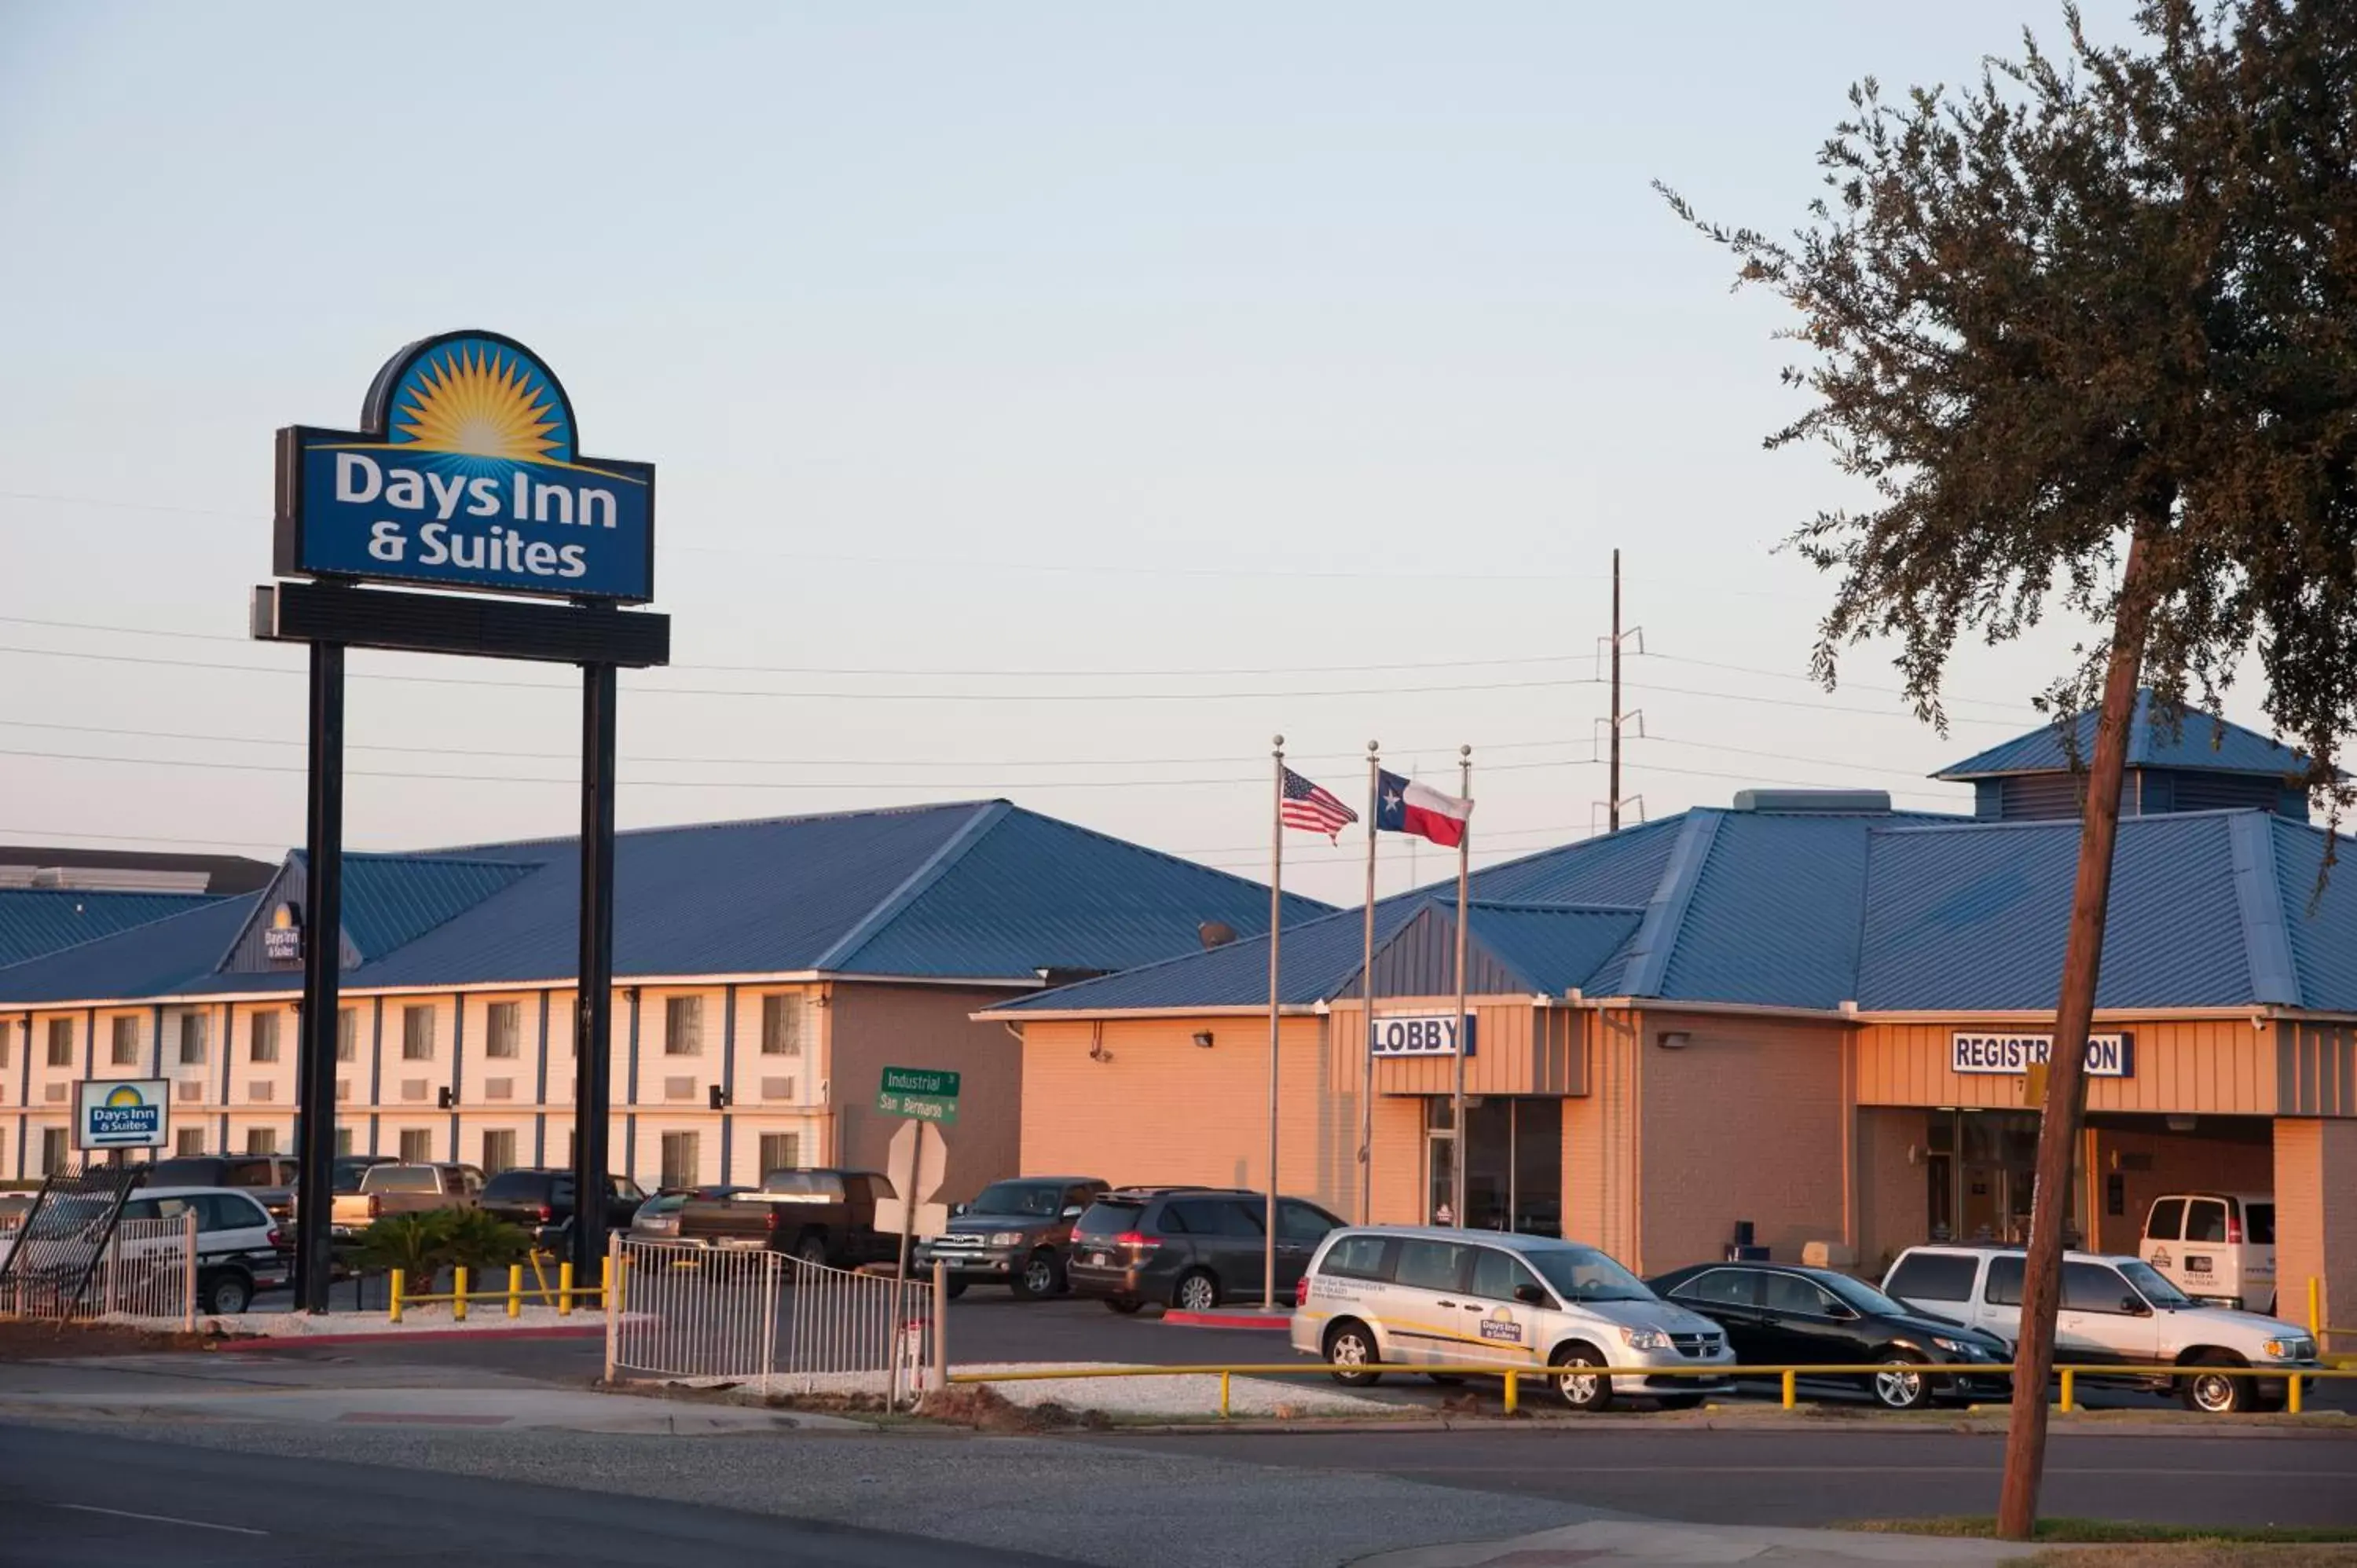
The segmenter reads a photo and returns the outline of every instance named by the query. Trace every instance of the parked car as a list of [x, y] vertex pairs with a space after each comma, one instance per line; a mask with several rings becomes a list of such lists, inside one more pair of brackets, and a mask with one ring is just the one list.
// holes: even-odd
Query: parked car
[[1336, 1380], [1357, 1387], [1379, 1382], [1384, 1367], [1471, 1365], [1543, 1371], [1567, 1406], [1585, 1412], [1605, 1409], [1623, 1393], [1652, 1398], [1666, 1408], [1686, 1408], [1731, 1385], [1725, 1375], [1609, 1377], [1589, 1369], [1615, 1365], [1704, 1369], [1735, 1363], [1725, 1333], [1713, 1322], [1656, 1295], [1646, 1284], [1598, 1249], [1553, 1238], [1440, 1228], [1346, 1227], [1328, 1236], [1298, 1286], [1290, 1335], [1294, 1348], [1334, 1363]]
[[374, 1164], [362, 1173], [357, 1192], [334, 1196], [330, 1227], [332, 1235], [349, 1240], [381, 1218], [476, 1207], [484, 1183], [479, 1168], [469, 1164]]
[[232, 1187], [249, 1191], [282, 1225], [292, 1219], [300, 1165], [293, 1156], [274, 1155], [187, 1155], [157, 1160], [143, 1168], [141, 1180], [148, 1187]]
[[[1184, 1188], [1118, 1189], [1103, 1194], [1074, 1221], [1066, 1273], [1073, 1294], [1103, 1300], [1115, 1312], [1134, 1313], [1151, 1301], [1188, 1311], [1208, 1311], [1232, 1298], [1260, 1299], [1266, 1269], [1265, 1196], [1246, 1189]], [[1279, 1197], [1275, 1289], [1288, 1292], [1301, 1278], [1318, 1244], [1342, 1221], [1303, 1199]]]
[[[285, 1288], [291, 1281], [289, 1241], [272, 1215], [250, 1190], [224, 1187], [199, 1187], [148, 1185], [136, 1190], [122, 1208], [124, 1220], [174, 1219], [193, 1208], [198, 1218], [198, 1308], [208, 1315], [236, 1315], [245, 1312], [257, 1294]], [[145, 1243], [160, 1253], [162, 1243]]]
[[679, 1235], [679, 1210], [691, 1198], [708, 1200], [724, 1199], [752, 1189], [740, 1186], [707, 1186], [690, 1188], [667, 1189], [643, 1200], [632, 1214], [627, 1230], [634, 1240], [673, 1240]]
[[1830, 1375], [1799, 1380], [1817, 1387], [1864, 1388], [1885, 1406], [1901, 1411], [1920, 1408], [1938, 1399], [2004, 1398], [2010, 1391], [2004, 1373], [1926, 1375], [1907, 1370], [1910, 1365], [1984, 1362], [2001, 1365], [2009, 1359], [2006, 1343], [1993, 1335], [1911, 1310], [1881, 1291], [1834, 1270], [1761, 1262], [1700, 1263], [1649, 1280], [1652, 1291], [1720, 1325], [1738, 1363], [1766, 1366], [1888, 1363], [1889, 1369], [1868, 1375]]
[[877, 1203], [896, 1196], [888, 1177], [871, 1171], [817, 1169], [771, 1171], [758, 1189], [715, 1200], [691, 1198], [678, 1210], [678, 1239], [720, 1248], [764, 1249], [786, 1252], [805, 1262], [843, 1268], [898, 1258], [899, 1232], [880, 1232], [876, 1226]]
[[[515, 1167], [499, 1172], [485, 1183], [477, 1205], [485, 1211], [532, 1232], [536, 1244], [545, 1250], [565, 1251], [576, 1215], [576, 1183], [572, 1169], [550, 1167]], [[599, 1216], [604, 1231], [626, 1230], [648, 1196], [629, 1177], [609, 1175]]]
[[[2162, 1391], [2174, 1389], [2190, 1409], [2210, 1413], [2279, 1407], [2287, 1395], [2285, 1379], [2204, 1374], [2201, 1369], [2244, 1367], [2307, 1370], [2317, 1367], [2317, 1342], [2305, 1328], [2260, 1315], [2197, 1304], [2144, 1262], [2132, 1257], [2066, 1252], [2056, 1333], [2057, 1362], [2080, 1365], [2170, 1366], [2185, 1369], [2177, 1375], [2124, 1376], [2125, 1381]], [[2011, 1349], [2018, 1340], [2026, 1256], [2019, 1248], [1938, 1245], [1910, 1248], [1895, 1261], [1883, 1283], [1885, 1292], [1919, 1311], [1961, 1322], [1996, 1336]]]
[[2147, 1263], [2198, 1302], [2276, 1314], [2277, 1300], [2275, 1237], [2275, 1203], [2272, 1196], [2189, 1193], [2157, 1197], [2148, 1210], [2138, 1251]]
[[1045, 1176], [1017, 1178], [993, 1183], [952, 1215], [946, 1232], [920, 1244], [914, 1260], [921, 1272], [928, 1272], [936, 1260], [945, 1264], [947, 1289], [953, 1297], [975, 1282], [1006, 1283], [1018, 1299], [1039, 1299], [1068, 1289], [1065, 1254], [1071, 1238], [1073, 1223], [1110, 1186], [1095, 1177]]
[[379, 1165], [398, 1163], [396, 1156], [375, 1155], [348, 1155], [334, 1156], [332, 1166], [332, 1189], [335, 1194], [351, 1194], [359, 1191], [361, 1177], [367, 1169]]

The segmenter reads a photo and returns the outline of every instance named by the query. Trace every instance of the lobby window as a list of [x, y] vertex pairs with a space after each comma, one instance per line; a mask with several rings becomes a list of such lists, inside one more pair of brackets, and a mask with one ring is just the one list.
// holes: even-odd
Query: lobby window
[[249, 1061], [255, 1063], [276, 1063], [280, 1058], [280, 1038], [281, 1016], [275, 1010], [254, 1013], [250, 1018]]
[[[491, 1003], [487, 1009], [485, 1055], [490, 1058], [513, 1058], [519, 1056], [521, 1027], [521, 1003], [510, 1001]], [[486, 1170], [493, 1168], [486, 1163]]]
[[664, 1051], [667, 1056], [697, 1056], [702, 1054], [702, 997], [691, 995], [667, 998], [665, 1004], [665, 1030]]
[[404, 1060], [432, 1060], [435, 1054], [435, 1010], [430, 1004], [404, 1006], [402, 1010], [403, 1039], [403, 1057]]
[[797, 1133], [763, 1133], [759, 1140], [759, 1169], [757, 1175], [764, 1179], [772, 1171], [799, 1169], [801, 1165], [801, 1134]]
[[662, 1133], [661, 1148], [661, 1185], [666, 1188], [681, 1188], [697, 1185], [700, 1170], [700, 1134], [694, 1131]]
[[62, 1172], [70, 1160], [69, 1130], [64, 1128], [48, 1128], [42, 1131], [41, 1160], [40, 1174], [47, 1176]]
[[761, 1053], [772, 1056], [799, 1057], [802, 1052], [802, 997], [796, 993], [765, 995], [762, 999]]
[[178, 1060], [181, 1065], [205, 1065], [208, 1054], [209, 1018], [204, 1014], [192, 1012], [181, 1015], [178, 1023]]
[[269, 1155], [277, 1153], [277, 1143], [275, 1131], [268, 1128], [252, 1128], [246, 1132], [244, 1152], [249, 1155]]
[[403, 1130], [399, 1135], [399, 1156], [404, 1163], [429, 1163], [432, 1159], [432, 1145], [433, 1133], [429, 1130]]
[[511, 1168], [516, 1163], [516, 1132], [509, 1130], [485, 1131], [482, 1135], [481, 1168], [488, 1176]]
[[111, 1022], [110, 1059], [112, 1066], [136, 1066], [139, 1060], [140, 1031], [138, 1018], [125, 1015], [114, 1017]]
[[357, 1060], [357, 1037], [359, 1023], [358, 1008], [346, 1006], [339, 1009], [336, 1048], [336, 1059], [340, 1062], [352, 1062]]
[[47, 1030], [47, 1060], [49, 1067], [70, 1067], [73, 1064], [74, 1047], [74, 1022], [71, 1018], [60, 1017], [48, 1020]]

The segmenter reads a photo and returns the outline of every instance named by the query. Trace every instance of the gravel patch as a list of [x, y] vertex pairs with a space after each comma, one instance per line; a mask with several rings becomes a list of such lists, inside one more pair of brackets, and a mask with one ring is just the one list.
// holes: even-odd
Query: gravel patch
[[[829, 1434], [659, 1436], [266, 1425], [224, 1423], [175, 1428], [170, 1444], [427, 1470], [689, 1501], [792, 1518], [829, 1520], [1125, 1568], [1335, 1568], [1376, 1552], [1453, 1541], [1499, 1540], [1601, 1517], [1601, 1511], [1537, 1498], [1467, 1491], [1347, 1471], [1287, 1470], [1224, 1460], [1043, 1438], [912, 1434], [870, 1437]], [[46, 1422], [56, 1425], [92, 1425], [122, 1435], [121, 1424]]]
[[[1202, 1417], [1219, 1412], [1220, 1378], [1206, 1373], [1163, 1376], [1112, 1378], [1045, 1378], [996, 1382], [986, 1385], [1013, 1403], [1034, 1405], [1053, 1402], [1075, 1410], [1094, 1410], [1119, 1416]], [[1339, 1391], [1320, 1374], [1288, 1380], [1238, 1376], [1231, 1378], [1231, 1412], [1237, 1416], [1386, 1415], [1396, 1412], [1396, 1404]], [[952, 1372], [1098, 1370], [1119, 1363], [985, 1363], [953, 1367]]]

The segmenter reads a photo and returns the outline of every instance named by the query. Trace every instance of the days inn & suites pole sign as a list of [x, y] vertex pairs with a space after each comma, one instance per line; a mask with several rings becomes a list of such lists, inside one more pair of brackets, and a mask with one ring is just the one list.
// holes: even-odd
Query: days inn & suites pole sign
[[[276, 433], [274, 581], [253, 590], [251, 629], [257, 639], [307, 644], [309, 666], [307, 862], [302, 906], [282, 906], [264, 941], [270, 956], [303, 961], [304, 987], [296, 1089], [300, 1192], [325, 1195], [332, 1186], [336, 1026], [339, 1008], [345, 650], [356, 647], [576, 664], [583, 670], [579, 951], [574, 1176], [578, 1191], [601, 1191], [607, 1178], [609, 1124], [617, 671], [668, 663], [670, 618], [637, 609], [653, 597], [654, 467], [584, 454], [571, 400], [549, 366], [523, 344], [496, 332], [468, 328], [420, 339], [403, 348], [381, 367], [364, 396], [358, 431], [292, 425]], [[296, 1205], [296, 1306], [326, 1311], [332, 1261], [328, 1203]], [[584, 1226], [570, 1240], [576, 1268], [593, 1273], [605, 1245], [602, 1230]]]

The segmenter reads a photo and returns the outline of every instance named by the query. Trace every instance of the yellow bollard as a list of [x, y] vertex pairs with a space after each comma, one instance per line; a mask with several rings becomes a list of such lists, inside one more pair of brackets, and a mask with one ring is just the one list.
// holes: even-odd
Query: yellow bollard
[[1781, 1373], [1781, 1401], [1783, 1409], [1790, 1410], [1796, 1408], [1797, 1391], [1796, 1386], [1796, 1371], [1787, 1369]]
[[2311, 1335], [2321, 1348], [2324, 1339], [2321, 1304], [2320, 1277], [2311, 1276], [2308, 1282], [2308, 1317]]
[[391, 1271], [389, 1304], [389, 1322], [399, 1325], [403, 1320], [405, 1274], [404, 1270], [396, 1268]]
[[510, 1269], [509, 1297], [506, 1315], [511, 1318], [520, 1318], [522, 1303], [522, 1265], [511, 1264]]
[[2287, 1410], [2290, 1414], [2297, 1415], [2303, 1413], [2302, 1379], [2295, 1372], [2287, 1381]]
[[618, 1314], [627, 1309], [629, 1259], [623, 1258], [616, 1270], [614, 1309]]
[[1503, 1376], [1503, 1412], [1511, 1416], [1518, 1412], [1519, 1375], [1515, 1370], [1510, 1369]]
[[2058, 1409], [2061, 1413], [2071, 1413], [2074, 1408], [2075, 1369], [2066, 1367], [2060, 1370], [2060, 1391]]
[[609, 1303], [614, 1284], [613, 1274], [613, 1259], [610, 1254], [600, 1260], [600, 1273], [599, 1303], [602, 1307]]
[[570, 1316], [573, 1309], [574, 1283], [573, 1264], [567, 1261], [560, 1263], [557, 1310], [560, 1316]]
[[1220, 1418], [1224, 1421], [1231, 1417], [1231, 1373], [1223, 1369], [1220, 1374]]
[[468, 1283], [468, 1271], [462, 1265], [454, 1270], [455, 1283], [453, 1299], [453, 1321], [464, 1321], [467, 1315], [467, 1297]]

